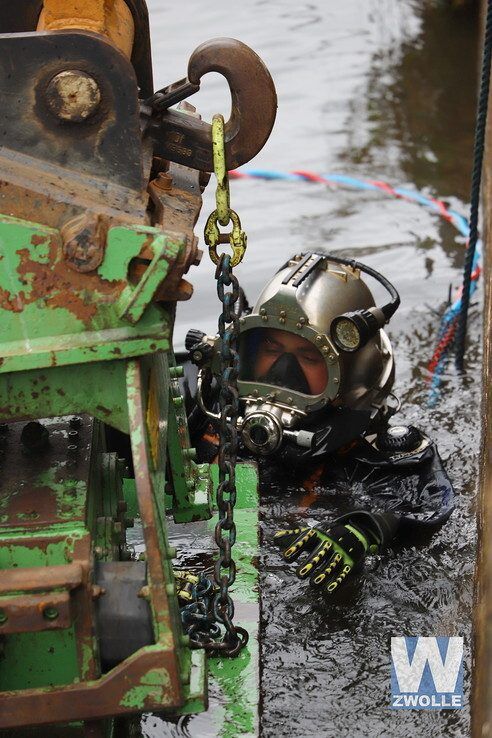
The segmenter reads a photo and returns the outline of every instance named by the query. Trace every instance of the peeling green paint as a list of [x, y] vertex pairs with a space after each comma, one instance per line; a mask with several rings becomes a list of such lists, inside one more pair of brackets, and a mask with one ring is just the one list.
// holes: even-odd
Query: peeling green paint
[[143, 676], [139, 684], [133, 687], [125, 693], [120, 702], [122, 706], [138, 710], [144, 710], [146, 706], [147, 700], [159, 703], [165, 706], [169, 700], [168, 696], [171, 682], [167, 669], [161, 668], [152, 669]]
[[[147, 369], [155, 370], [158, 401], [159, 460], [150, 471], [164, 582], [174, 586], [166, 528], [164, 495], [167, 443], [161, 423], [167, 424], [169, 381], [165, 351], [169, 350], [174, 317], [173, 311], [150, 301], [183, 246], [183, 242], [157, 228], [128, 227], [110, 229], [103, 261], [97, 272], [81, 276], [66, 265], [58, 231], [0, 215], [0, 420], [50, 417], [86, 413], [122, 431], [130, 431], [130, 418], [135, 422], [137, 357], [146, 370], [142, 372], [144, 410], [149, 390]], [[14, 508], [9, 524], [15, 526], [0, 532], [0, 568], [60, 565], [73, 561], [75, 543], [85, 537], [85, 543], [98, 544], [97, 520], [103, 517], [109, 557], [119, 555], [111, 535], [114, 489], [110, 494], [99, 473], [90, 478], [90, 484], [65, 478], [56, 462], [50, 470], [39, 474], [33, 485], [37, 493], [50, 495], [49, 516], [53, 504], [57, 521], [29, 528], [38, 512]], [[1, 672], [4, 682], [0, 689], [45, 688], [88, 680], [97, 658], [97, 643], [93, 634], [77, 644], [78, 619], [69, 629], [6, 636]], [[173, 590], [166, 589], [169, 599], [152, 606], [156, 653], [163, 655], [176, 647], [177, 666], [185, 682], [191, 676], [193, 709], [205, 709], [204, 654], [194, 657], [190, 675], [191, 653], [182, 643], [178, 602]], [[176, 698], [167, 669], [156, 667], [125, 692], [120, 705], [138, 711], [153, 705], [169, 707]], [[137, 483], [143, 472], [142, 444], [149, 445], [147, 425], [133, 422], [132, 441]], [[185, 471], [192, 469], [196, 485], [196, 502], [205, 509], [210, 485], [208, 470], [188, 463]], [[132, 259], [141, 254], [143, 246], [155, 255], [139, 283], [129, 285], [128, 272]], [[25, 673], [33, 673], [26, 682]]]
[[78, 663], [74, 627], [63, 630], [23, 633], [6, 636], [3, 643], [2, 658], [0, 673], [0, 691], [34, 688], [68, 684], [74, 681], [78, 676]]
[[55, 495], [57, 503], [57, 517], [68, 520], [80, 518], [83, 514], [86, 506], [87, 486], [85, 482], [81, 481], [77, 481], [67, 478], [57, 482], [58, 469], [53, 467], [38, 476], [38, 486], [41, 488], [45, 487], [51, 489]]
[[257, 736], [256, 727], [258, 719], [259, 696], [258, 653], [257, 633], [258, 623], [242, 621], [241, 625], [247, 629], [250, 634], [250, 640], [247, 647], [235, 658], [224, 660], [215, 658], [209, 659], [209, 669], [210, 675], [218, 684], [223, 694], [224, 712], [223, 721], [217, 731], [217, 738], [239, 738], [239, 736]]
[[[236, 468], [237, 501], [234, 513], [237, 530], [237, 539], [233, 549], [233, 555], [237, 565], [237, 575], [232, 594], [235, 604], [236, 614], [235, 621], [249, 632], [249, 643], [235, 659], [209, 658], [210, 677], [216, 682], [223, 695], [223, 711], [222, 718], [217, 726], [217, 738], [238, 738], [238, 736], [256, 736], [259, 717], [259, 650], [258, 645], [259, 627], [258, 572], [254, 562], [259, 553], [258, 506], [258, 476], [256, 464], [251, 463], [239, 463]], [[211, 471], [215, 490], [218, 482], [218, 465], [211, 465]], [[212, 534], [213, 520], [208, 523]]]
[[[72, 562], [75, 542], [87, 535], [87, 531], [83, 528], [68, 530], [64, 536], [58, 529], [52, 536], [58, 538], [63, 535], [62, 539], [55, 542], [46, 544], [45, 540], [50, 536], [43, 531], [42, 538], [37, 545], [32, 533], [10, 539], [2, 530], [2, 544], [0, 548], [0, 570], [18, 567], [27, 567], [61, 565]], [[28, 546], [22, 544], [23, 538], [31, 544]]]
[[84, 366], [81, 381], [81, 370], [75, 370], [71, 367], [54, 367], [49, 370], [36, 370], [0, 375], [0, 421], [21, 417], [51, 417], [82, 413], [86, 413], [128, 433], [128, 417], [126, 387], [126, 361], [114, 360], [110, 362], [95, 362]]
[[[164, 308], [151, 302], [156, 289], [167, 273], [169, 266], [185, 245], [157, 228], [135, 226], [111, 228], [108, 233], [104, 259], [96, 274], [80, 275], [69, 268], [64, 260], [60, 232], [42, 225], [0, 216], [0, 320], [2, 327], [0, 342], [0, 373], [89, 362], [149, 354], [159, 349], [168, 350], [172, 320]], [[128, 285], [128, 271], [131, 260], [139, 254], [145, 245], [155, 254], [155, 264], [136, 285]], [[121, 312], [120, 300], [124, 290], [131, 305], [131, 324]]]
[[103, 260], [97, 271], [100, 276], [105, 280], [112, 282], [122, 280], [126, 281], [128, 273], [128, 268], [132, 259], [138, 255], [149, 238], [154, 238], [162, 234], [161, 230], [148, 226], [137, 226], [133, 227], [115, 227], [110, 229], [108, 236]]
[[80, 676], [83, 681], [89, 678], [90, 672], [91, 667], [93, 663], [94, 657], [94, 651], [92, 647], [85, 643], [84, 643], [81, 650], [82, 652], [82, 661], [80, 667]]

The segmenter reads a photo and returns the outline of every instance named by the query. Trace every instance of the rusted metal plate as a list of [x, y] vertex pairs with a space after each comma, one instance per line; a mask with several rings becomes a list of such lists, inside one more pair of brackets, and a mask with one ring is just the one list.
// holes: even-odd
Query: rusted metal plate
[[[184, 235], [166, 233], [156, 228], [144, 227], [110, 228], [104, 247], [104, 258], [96, 272], [85, 273], [79, 270], [84, 254], [78, 254], [77, 263], [68, 268], [59, 234], [52, 229], [0, 216], [3, 240], [0, 244], [0, 314], [3, 331], [0, 340], [0, 373], [43, 367], [92, 362], [142, 354], [169, 347], [171, 317], [167, 311], [152, 305], [155, 293], [181, 256], [184, 245]], [[159, 261], [157, 274], [150, 260], [140, 280], [135, 284], [127, 283], [131, 262], [139, 257], [142, 252]], [[138, 310], [128, 317], [124, 308], [138, 295]], [[82, 236], [80, 247], [84, 250], [84, 240]], [[86, 258], [92, 258], [89, 250]]]
[[[124, 0], [132, 12], [135, 29], [135, 37], [131, 60], [136, 72], [142, 96], [146, 97], [151, 96], [153, 89], [151, 50], [148, 11], [145, 0]], [[35, 31], [37, 27], [39, 18], [43, 4], [43, 0], [19, 0], [15, 3], [5, 1], [0, 3], [0, 33], [19, 33]]]
[[142, 649], [98, 680], [61, 687], [0, 693], [0, 729], [17, 728], [25, 726], [51, 724], [55, 715], [58, 722], [71, 722], [77, 720], [92, 719], [152, 710], [167, 710], [182, 702], [180, 674], [176, 668], [175, 653], [161, 645], [154, 645]]
[[146, 223], [145, 211], [147, 200], [145, 193], [96, 177], [67, 169], [60, 165], [38, 160], [28, 155], [24, 155], [4, 148], [0, 153], [0, 212], [29, 221], [40, 222], [49, 227], [60, 228], [68, 221], [77, 216], [87, 212], [99, 214], [113, 224], [133, 223]]
[[[90, 460], [93, 421], [86, 418], [56, 418], [46, 422], [49, 433], [41, 432], [36, 424], [17, 423], [2, 427], [3, 446], [0, 462], [3, 486], [0, 490], [0, 512], [2, 537], [0, 543], [1, 592], [0, 601], [0, 632], [5, 637], [2, 668], [2, 690], [11, 684], [11, 672], [16, 672], [14, 690], [39, 684], [65, 683], [60, 674], [56, 678], [51, 666], [60, 655], [56, 644], [63, 642], [71, 668], [69, 679], [91, 680], [99, 675], [97, 655], [94, 651], [93, 592], [90, 574], [92, 566], [92, 541], [86, 524], [97, 512], [98, 490]], [[17, 638], [37, 636], [55, 639], [59, 637], [64, 641], [43, 640], [36, 650], [34, 641], [21, 653], [22, 643], [16, 646]], [[18, 715], [19, 722], [26, 725], [33, 721], [31, 710], [26, 704]], [[87, 490], [92, 479], [93, 505], [88, 505]], [[8, 698], [2, 692], [0, 696], [0, 715]], [[100, 446], [96, 444], [93, 450], [96, 455]], [[46, 643], [45, 657], [41, 644]], [[8, 484], [15, 475], [14, 486]]]
[[[192, 265], [199, 265], [202, 255], [202, 251], [198, 249], [198, 240], [193, 234], [193, 229], [198, 219], [202, 205], [201, 188], [200, 184], [201, 176], [199, 172], [180, 165], [171, 163], [167, 171], [162, 173], [149, 184], [148, 190], [154, 205], [153, 218], [153, 225], [165, 225], [166, 229], [187, 235], [186, 244], [176, 264], [176, 269], [172, 270], [155, 294], [155, 301], [184, 300], [189, 300], [193, 293], [193, 286], [181, 277], [187, 273]], [[141, 277], [143, 267], [135, 266], [134, 277]]]
[[[91, 34], [78, 33], [42, 33], [26, 37], [22, 35], [0, 36], [0, 82], [3, 94], [10, 102], [0, 109], [0, 120], [5, 141], [11, 149], [51, 165], [56, 164], [68, 169], [98, 177], [138, 191], [145, 190], [143, 158], [140, 132], [137, 81], [131, 63], [110, 44]], [[70, 69], [82, 72], [94, 79], [99, 89], [101, 101], [94, 115], [79, 123], [66, 123], [54, 115], [49, 106], [49, 84], [55, 76]], [[22, 65], [16, 63], [22, 57]]]
[[[183, 651], [179, 638], [182, 631], [171, 560], [172, 554], [167, 541], [163, 488], [159, 490], [156, 485], [164, 482], [166, 453], [155, 452], [156, 468], [152, 459], [151, 442], [149, 436], [148, 412], [150, 399], [149, 382], [153, 375], [156, 381], [155, 391], [163, 392], [164, 388], [157, 378], [160, 374], [158, 362], [165, 362], [165, 357], [161, 355], [147, 360], [136, 360], [129, 362], [127, 376], [131, 444], [139, 509], [143, 530], [147, 559], [149, 586], [149, 599], [154, 616], [154, 625], [157, 639], [164, 639], [166, 643], [172, 646], [177, 665], [182, 663]], [[167, 419], [161, 416], [157, 419], [162, 421], [159, 442], [165, 446], [166, 440], [165, 425]], [[178, 672], [182, 666], [177, 666]]]
[[83, 577], [83, 571], [80, 564], [69, 564], [65, 565], [10, 569], [12, 570], [2, 570], [0, 581], [0, 596], [20, 591], [32, 593], [61, 589], [69, 591], [81, 585]]
[[66, 522], [85, 522], [85, 494], [89, 481], [92, 422], [87, 419], [80, 427], [71, 427], [69, 418], [44, 420], [43, 424], [49, 433], [46, 445], [37, 450], [29, 450], [20, 439], [26, 423], [9, 424], [1, 437], [0, 458], [0, 528], [14, 528], [19, 525], [33, 530]]
[[20, 633], [30, 633], [48, 630], [55, 630], [69, 628], [73, 621], [73, 614], [71, 604], [71, 597], [69, 592], [52, 592], [44, 594], [21, 595], [6, 597], [0, 597], [0, 635]]

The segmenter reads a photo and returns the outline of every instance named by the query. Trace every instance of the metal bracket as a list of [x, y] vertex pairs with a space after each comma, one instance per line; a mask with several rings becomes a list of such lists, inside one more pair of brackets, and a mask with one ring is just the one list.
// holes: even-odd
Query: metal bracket
[[118, 300], [118, 314], [120, 318], [125, 320], [132, 324], [136, 324], [142, 316], [144, 311], [151, 302], [157, 290], [169, 273], [170, 266], [176, 262], [186, 245], [184, 240], [171, 240], [164, 235], [160, 235], [153, 239], [149, 245], [153, 257], [143, 275], [135, 286], [129, 284], [123, 291]]

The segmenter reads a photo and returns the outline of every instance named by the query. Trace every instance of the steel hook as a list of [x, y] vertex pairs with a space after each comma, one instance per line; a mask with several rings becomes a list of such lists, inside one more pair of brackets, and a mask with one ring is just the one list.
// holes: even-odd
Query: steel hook
[[[202, 78], [209, 72], [217, 72], [226, 78], [231, 92], [231, 115], [225, 126], [225, 145], [227, 168], [232, 170], [251, 160], [261, 149], [267, 141], [275, 120], [277, 105], [277, 96], [271, 75], [261, 59], [251, 48], [236, 39], [228, 38], [217, 38], [205, 42], [194, 51], [189, 60], [187, 80], [179, 82], [192, 94], [199, 89]], [[211, 125], [179, 110], [166, 109], [150, 112], [146, 133], [151, 136], [154, 144], [154, 155], [196, 169], [209, 172], [213, 171], [212, 138]]]

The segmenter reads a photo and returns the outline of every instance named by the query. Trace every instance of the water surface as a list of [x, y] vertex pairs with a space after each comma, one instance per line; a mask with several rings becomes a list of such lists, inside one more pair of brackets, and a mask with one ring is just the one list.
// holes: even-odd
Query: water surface
[[[395, 390], [404, 403], [400, 418], [424, 428], [437, 442], [457, 491], [457, 508], [450, 522], [429, 539], [397, 547], [380, 558], [365, 575], [356, 579], [341, 598], [333, 603], [299, 583], [270, 541], [275, 529], [302, 516], [310, 522], [335, 516], [342, 503], [319, 492], [306, 518], [299, 489], [262, 489], [262, 552], [260, 564], [262, 599], [262, 733], [265, 738], [317, 735], [323, 738], [464, 737], [469, 731], [469, 711], [390, 711], [389, 706], [389, 640], [392, 635], [464, 635], [467, 648], [466, 683], [469, 698], [472, 601], [475, 548], [475, 503], [479, 423], [479, 308], [472, 309], [467, 378], [461, 382], [451, 369], [445, 379], [441, 404], [430, 410], [426, 404], [426, 364], [431, 355], [440, 312], [450, 284], [459, 284], [464, 243], [449, 224], [419, 206], [372, 193], [358, 193], [302, 183], [243, 181], [232, 184], [232, 201], [250, 238], [247, 255], [237, 273], [251, 301], [255, 299], [264, 281], [289, 255], [304, 249], [330, 249], [355, 256], [384, 273], [399, 289], [403, 303], [389, 327], [398, 362]], [[405, 0], [316, 0], [248, 0], [207, 4], [193, 0], [177, 6], [149, 0], [157, 86], [184, 77], [188, 55], [203, 39], [232, 35], [251, 45], [266, 62], [275, 80], [279, 98], [278, 119], [270, 140], [253, 165], [280, 170], [308, 169], [382, 179], [442, 197], [465, 215], [467, 210], [477, 65], [477, 18], [472, 10], [450, 10], [446, 3]], [[214, 333], [218, 311], [212, 266], [206, 257], [191, 277], [197, 290], [191, 303], [179, 307], [176, 336], [179, 347], [189, 326]], [[230, 108], [223, 81], [212, 74], [193, 101], [205, 119]], [[208, 721], [181, 721], [174, 735], [214, 736]], [[169, 734], [162, 721], [148, 720], [144, 727], [146, 737]], [[213, 206], [213, 187], [208, 188], [198, 232]]]

